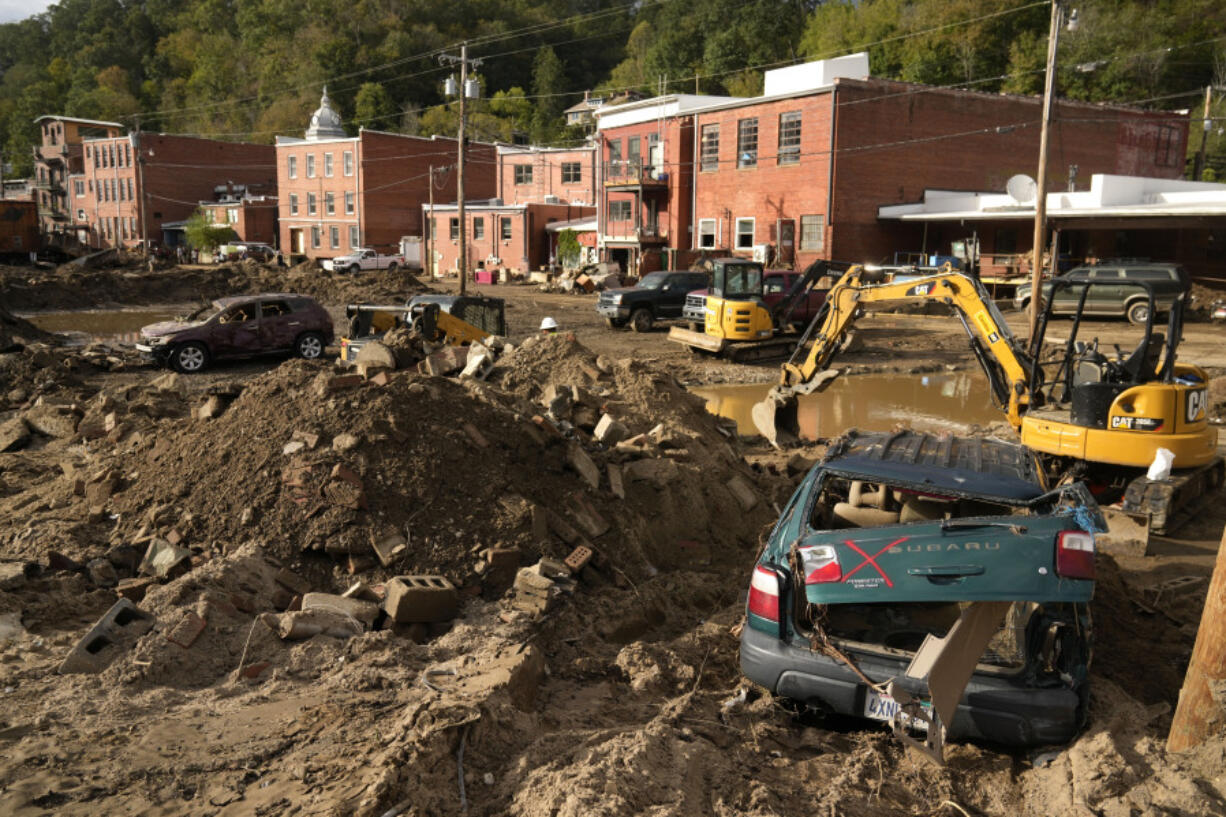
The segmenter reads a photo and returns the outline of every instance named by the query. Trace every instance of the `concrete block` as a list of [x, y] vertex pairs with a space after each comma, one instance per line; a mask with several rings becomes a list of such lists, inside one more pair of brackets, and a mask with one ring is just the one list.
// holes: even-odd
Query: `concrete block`
[[601, 417], [594, 430], [594, 436], [606, 445], [612, 446], [629, 436], [629, 431], [626, 426], [606, 413]]
[[748, 511], [757, 505], [759, 500], [757, 495], [747, 481], [738, 475], [732, 477], [725, 485], [733, 494], [744, 511]]
[[138, 569], [139, 573], [160, 578], [166, 578], [186, 571], [190, 565], [191, 551], [185, 548], [175, 546], [163, 539], [155, 538], [150, 543]]
[[606, 469], [609, 481], [611, 493], [618, 498], [624, 500], [626, 497], [624, 486], [622, 470], [620, 466], [615, 464], [609, 463]]
[[383, 607], [395, 623], [425, 623], [451, 620], [458, 612], [459, 599], [456, 589], [449, 580], [442, 576], [417, 575], [396, 577], [387, 582], [387, 593]]
[[467, 363], [468, 352], [465, 347], [447, 346], [430, 355], [418, 364], [418, 371], [423, 374], [435, 376], [441, 376], [460, 371]]
[[390, 567], [405, 551], [407, 547], [407, 542], [404, 536], [397, 532], [394, 532], [385, 536], [377, 538], [372, 534], [372, 547], [380, 563], [385, 567]]
[[555, 585], [554, 580], [541, 573], [539, 564], [522, 568], [517, 573], [514, 585], [517, 594], [524, 594], [536, 596], [547, 596], [551, 594]]
[[115, 589], [118, 597], [127, 599], [138, 604], [144, 597], [148, 588], [157, 584], [158, 580], [154, 577], [140, 577], [140, 578], [121, 579]]
[[600, 470], [592, 459], [582, 447], [577, 443], [572, 442], [568, 449], [568, 462], [575, 471], [579, 474], [592, 490], [598, 489], [600, 481]]
[[310, 592], [303, 596], [301, 609], [305, 612], [316, 610], [337, 613], [351, 617], [361, 622], [367, 630], [371, 628], [379, 612], [379, 605], [374, 602], [352, 597], [324, 593]]
[[127, 599], [119, 599], [69, 652], [58, 669], [60, 674], [83, 673], [89, 674], [101, 672], [119, 655], [131, 648], [137, 640], [151, 629], [156, 621], [153, 616], [137, 607]]
[[571, 571], [569, 567], [564, 561], [548, 557], [542, 557], [537, 564], [537, 571], [543, 576], [550, 579], [563, 578], [567, 578], [571, 576]]

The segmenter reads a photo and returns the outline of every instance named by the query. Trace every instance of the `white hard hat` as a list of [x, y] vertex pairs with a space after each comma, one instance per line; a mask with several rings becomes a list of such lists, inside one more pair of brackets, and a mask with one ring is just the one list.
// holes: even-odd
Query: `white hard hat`
[[540, 325], [541, 330], [557, 329], [558, 327], [556, 320], [551, 317], [545, 317], [542, 321]]

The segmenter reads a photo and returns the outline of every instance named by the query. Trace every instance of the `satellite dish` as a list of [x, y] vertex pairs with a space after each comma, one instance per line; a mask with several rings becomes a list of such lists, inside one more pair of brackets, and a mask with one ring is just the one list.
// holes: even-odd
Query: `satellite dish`
[[1006, 184], [1006, 190], [1009, 196], [1020, 204], [1027, 204], [1035, 201], [1037, 189], [1037, 185], [1034, 179], [1024, 174], [1018, 174], [1011, 177]]

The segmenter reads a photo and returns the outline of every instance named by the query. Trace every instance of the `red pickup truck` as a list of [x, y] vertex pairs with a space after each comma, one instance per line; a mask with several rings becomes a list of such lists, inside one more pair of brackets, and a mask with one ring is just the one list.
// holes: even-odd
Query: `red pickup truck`
[[[768, 309], [773, 309], [783, 298], [802, 273], [790, 270], [767, 270], [764, 276], [763, 285], [763, 300]], [[799, 325], [808, 323], [820, 310], [825, 300], [827, 290], [814, 287], [796, 305], [788, 322]], [[683, 319], [701, 324], [705, 321], [705, 304], [707, 289], [689, 292], [683, 310]]]

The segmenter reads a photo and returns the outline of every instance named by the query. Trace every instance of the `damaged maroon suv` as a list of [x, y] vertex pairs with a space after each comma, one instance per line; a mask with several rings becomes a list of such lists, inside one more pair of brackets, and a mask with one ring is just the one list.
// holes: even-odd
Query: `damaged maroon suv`
[[332, 321], [326, 310], [312, 298], [294, 294], [267, 294], [221, 298], [183, 318], [143, 327], [136, 349], [152, 357], [159, 365], [168, 365], [183, 374], [202, 371], [212, 360], [288, 352], [307, 359], [318, 359], [334, 337]]

